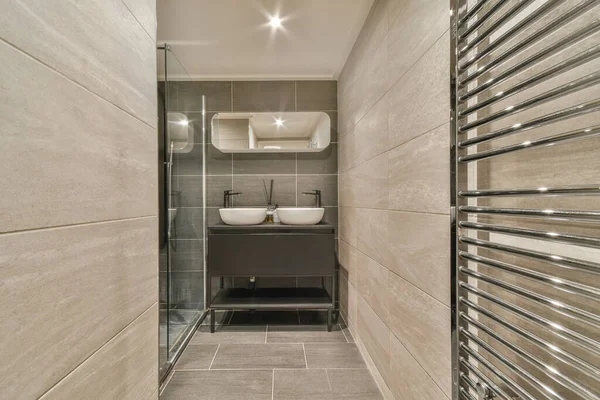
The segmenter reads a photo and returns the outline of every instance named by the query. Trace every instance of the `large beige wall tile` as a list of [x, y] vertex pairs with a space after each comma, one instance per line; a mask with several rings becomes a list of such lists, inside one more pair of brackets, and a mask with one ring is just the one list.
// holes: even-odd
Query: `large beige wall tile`
[[[0, 168], [3, 172], [3, 195], [0, 200], [0, 228], [3, 232], [131, 217], [155, 215], [157, 211], [157, 139], [155, 130], [5, 43], [0, 43], [0, 57], [3, 61], [3, 70], [0, 76], [0, 114], [4, 116], [0, 121]], [[10, 2], [9, 15], [22, 3]], [[7, 17], [5, 11], [0, 18]]]
[[358, 251], [354, 247], [350, 245], [346, 242], [344, 240], [340, 239], [338, 243], [339, 249], [339, 261], [341, 269], [341, 273], [354, 285], [356, 285], [357, 279], [357, 255]]
[[[58, 2], [49, 7], [46, 0], [7, 1], [0, 15], [0, 37], [103, 98], [140, 119], [152, 127], [157, 127], [156, 84], [156, 44], [121, 1], [82, 1], [69, 0]], [[89, 126], [82, 121], [78, 128]]]
[[357, 259], [357, 287], [358, 291], [362, 297], [387, 325], [389, 321], [389, 270], [359, 251]]
[[388, 185], [388, 159], [387, 152], [364, 163], [359, 165], [350, 171], [351, 197], [349, 200], [350, 204], [356, 207], [384, 209], [388, 207], [388, 197], [389, 192]]
[[390, 326], [391, 330], [406, 348], [449, 398], [451, 394], [451, 357], [450, 334], [450, 311], [448, 307], [428, 295], [397, 275], [391, 273], [389, 281], [390, 297]]
[[449, 75], [449, 33], [440, 38], [434, 45], [390, 90], [386, 96], [388, 102], [389, 120], [389, 136], [390, 146], [396, 146], [433, 129], [449, 121], [450, 112]]
[[414, 63], [449, 29], [450, 20], [449, 16], [450, 2], [446, 0], [407, 0], [401, 5], [395, 5], [395, 9], [391, 10], [392, 14], [397, 12], [398, 16], [390, 25], [388, 37], [389, 55], [389, 83], [390, 87], [409, 70]]
[[359, 36], [356, 41], [340, 75], [339, 82], [339, 94], [346, 96], [348, 87], [363, 73], [369, 58], [378, 48], [388, 31], [387, 4], [387, 0], [376, 0], [373, 5], [364, 23]]
[[450, 220], [448, 215], [439, 215], [419, 213], [410, 213], [389, 211], [387, 215], [389, 223], [389, 233], [388, 237], [390, 262], [386, 265], [394, 272], [448, 306], [450, 305]]
[[340, 173], [346, 171], [356, 164], [354, 160], [355, 141], [354, 132], [353, 130], [345, 134], [339, 136], [338, 141], [338, 170]]
[[[358, 223], [358, 213], [356, 208], [343, 206], [339, 208], [339, 238], [354, 247], [357, 247]], [[340, 193], [341, 198], [342, 193]]]
[[449, 126], [446, 124], [411, 141], [394, 149], [389, 152], [389, 201], [390, 209], [398, 210], [448, 214], [450, 199], [450, 177]]
[[87, 399], [107, 400], [118, 399], [150, 399], [155, 394], [158, 378], [157, 362], [158, 356], [158, 304], [155, 304], [130, 324], [43, 396], [40, 400]]
[[368, 160], [384, 152], [388, 149], [388, 119], [387, 102], [383, 100], [379, 100], [376, 104], [357, 124], [353, 132], [354, 138], [353, 143], [354, 145], [351, 154], [352, 160], [351, 165], [353, 166]]
[[389, 257], [388, 248], [388, 211], [386, 210], [360, 208], [356, 211], [358, 215], [357, 221], [358, 225], [357, 234], [357, 248], [380, 264], [387, 265]]
[[152, 39], [156, 40], [157, 21], [156, 20], [156, 0], [123, 0], [124, 3]]
[[390, 373], [393, 378], [387, 382], [395, 398], [399, 400], [441, 400], [447, 397], [440, 389], [427, 373], [423, 369], [395, 336], [391, 334], [390, 341]]
[[346, 91], [342, 95], [340, 103], [339, 128], [344, 134], [350, 131], [384, 95], [387, 89], [388, 73], [387, 74], [388, 65], [387, 40], [385, 36], [375, 51], [367, 58], [365, 67], [356, 80], [351, 83]]
[[354, 285], [350, 284], [349, 283], [348, 288], [348, 312], [347, 310], [348, 317], [347, 321], [348, 325], [355, 329], [357, 328], [358, 324], [358, 299], [359, 295]]
[[391, 333], [387, 326], [369, 306], [365, 300], [360, 296], [358, 296], [358, 333], [362, 342], [365, 346], [378, 370], [381, 374], [386, 382], [389, 382], [392, 378], [389, 371], [390, 361], [390, 339]]
[[[157, 274], [158, 268], [157, 217], [145, 218], [0, 235], [0, 269], [3, 273], [0, 288], [0, 337], [7, 341], [0, 349], [0, 358], [7, 361], [0, 366], [0, 398], [36, 398], [65, 376], [149, 307], [157, 301]], [[154, 341], [153, 346], [145, 351], [154, 353], [158, 342]]]

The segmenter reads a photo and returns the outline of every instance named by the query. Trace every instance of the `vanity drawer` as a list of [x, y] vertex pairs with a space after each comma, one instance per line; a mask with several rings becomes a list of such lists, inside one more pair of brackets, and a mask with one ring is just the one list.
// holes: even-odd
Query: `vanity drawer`
[[333, 233], [328, 232], [320, 233], [277, 233], [212, 234], [208, 235], [208, 274], [214, 276], [314, 276], [333, 275], [335, 268], [335, 245]]

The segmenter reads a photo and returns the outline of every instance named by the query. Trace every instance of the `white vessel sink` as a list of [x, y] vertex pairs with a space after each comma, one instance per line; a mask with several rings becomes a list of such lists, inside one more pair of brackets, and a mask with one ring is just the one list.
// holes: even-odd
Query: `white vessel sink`
[[221, 218], [225, 224], [230, 225], [254, 225], [261, 224], [265, 219], [267, 212], [267, 208], [223, 208], [219, 210]]
[[318, 224], [322, 220], [324, 213], [324, 208], [277, 208], [277, 213], [282, 224], [293, 225], [311, 225]]

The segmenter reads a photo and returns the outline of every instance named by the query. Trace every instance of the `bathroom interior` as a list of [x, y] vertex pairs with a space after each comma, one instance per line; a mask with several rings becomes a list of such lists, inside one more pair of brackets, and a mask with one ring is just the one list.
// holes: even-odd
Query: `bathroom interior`
[[0, 357], [0, 399], [397, 400], [600, 400], [600, 9], [598, 0], [61, 0], [5, 1], [0, 14], [0, 129], [3, 196], [0, 200]]

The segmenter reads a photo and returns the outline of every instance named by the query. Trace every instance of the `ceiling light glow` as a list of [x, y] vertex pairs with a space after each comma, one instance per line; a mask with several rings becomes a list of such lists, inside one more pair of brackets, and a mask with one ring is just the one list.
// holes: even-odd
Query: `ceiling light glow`
[[269, 23], [273, 28], [277, 28], [281, 26], [281, 22], [282, 22], [280, 18], [276, 16], [274, 16], [270, 18], [270, 22]]
[[275, 120], [275, 125], [279, 127], [283, 127], [283, 120], [279, 118]]

